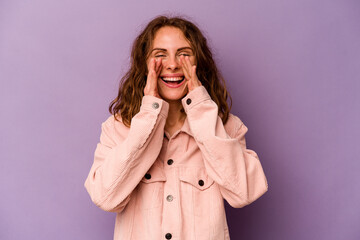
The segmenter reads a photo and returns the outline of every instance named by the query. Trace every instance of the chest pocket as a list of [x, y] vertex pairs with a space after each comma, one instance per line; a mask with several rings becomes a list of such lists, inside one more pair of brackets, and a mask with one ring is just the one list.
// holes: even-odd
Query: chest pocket
[[195, 224], [202, 225], [204, 220], [210, 218], [209, 214], [213, 214], [218, 213], [221, 208], [221, 202], [223, 201], [218, 189], [215, 184], [214, 180], [208, 175], [204, 167], [198, 167], [188, 167], [179, 169], [180, 188], [181, 194], [181, 204], [183, 212], [186, 216], [196, 216], [195, 221], [200, 221]]
[[206, 171], [203, 167], [188, 167], [184, 168], [180, 168], [179, 177], [180, 181], [189, 184], [194, 187], [198, 190], [202, 191], [208, 189], [214, 182], [214, 180], [209, 177]]
[[164, 185], [166, 181], [166, 176], [163, 169], [159, 166], [153, 165], [141, 180], [138, 186], [138, 190], [137, 205], [140, 209], [148, 209], [157, 208], [162, 206], [163, 200]]

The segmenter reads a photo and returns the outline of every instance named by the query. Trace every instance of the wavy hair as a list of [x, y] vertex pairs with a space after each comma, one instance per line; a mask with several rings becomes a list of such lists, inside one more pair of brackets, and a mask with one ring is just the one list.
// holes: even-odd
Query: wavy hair
[[[122, 121], [127, 127], [130, 127], [133, 116], [139, 112], [146, 83], [147, 73], [147, 66], [146, 61], [150, 54], [150, 49], [156, 33], [161, 28], [167, 26], [175, 27], [181, 30], [193, 49], [197, 64], [196, 71], [199, 80], [206, 89], [214, 102], [218, 105], [218, 113], [222, 120], [223, 124], [227, 122], [232, 104], [232, 99], [226, 88], [225, 82], [218, 69], [215, 63], [211, 52], [208, 46], [207, 41], [197, 26], [184, 18], [179, 16], [173, 17], [159, 16], [151, 20], [145, 28], [137, 37], [133, 43], [131, 53], [131, 64], [130, 68], [127, 72], [121, 79], [117, 97], [109, 104], [109, 111], [115, 118], [118, 122], [116, 115], [120, 113]], [[227, 98], [230, 98], [230, 109], [227, 103]]]

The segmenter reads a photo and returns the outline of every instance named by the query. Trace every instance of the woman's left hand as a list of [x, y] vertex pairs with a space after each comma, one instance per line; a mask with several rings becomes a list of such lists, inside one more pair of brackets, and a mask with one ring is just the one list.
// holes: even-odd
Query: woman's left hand
[[198, 78], [196, 74], [196, 65], [192, 65], [188, 56], [185, 56], [185, 58], [182, 54], [180, 57], [180, 62], [183, 69], [183, 72], [185, 76], [187, 82], [186, 83], [188, 87], [189, 92], [193, 90], [195, 88], [202, 85]]

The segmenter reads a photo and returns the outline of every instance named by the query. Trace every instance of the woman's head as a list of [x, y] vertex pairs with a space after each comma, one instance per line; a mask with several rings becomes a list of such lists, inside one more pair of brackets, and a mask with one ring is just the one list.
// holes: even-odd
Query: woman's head
[[[151, 69], [150, 61], [155, 58], [157, 61], [161, 61], [161, 67], [157, 81], [157, 91], [161, 97], [166, 101], [178, 101], [177, 105], [182, 105], [180, 101], [189, 91], [186, 83], [184, 71], [180, 62], [180, 56], [188, 56], [192, 66], [196, 64], [196, 58], [193, 52], [193, 48], [180, 29], [172, 26], [164, 26], [157, 30], [151, 45], [147, 58], [147, 69]], [[179, 80], [176, 82], [171, 80]]]
[[[182, 72], [178, 56], [185, 54], [190, 56], [191, 63], [196, 64], [196, 73], [203, 86], [206, 88], [212, 99], [219, 106], [219, 113], [224, 123], [227, 121], [228, 115], [230, 110], [226, 101], [229, 96], [231, 98], [226, 89], [224, 80], [218, 70], [214, 61], [206, 39], [196, 25], [181, 17], [173, 17], [159, 16], [150, 21], [142, 32], [138, 35], [133, 44], [131, 54], [131, 66], [129, 70], [121, 80], [118, 95], [111, 103], [109, 107], [109, 112], [115, 115], [119, 113], [125, 125], [130, 126], [132, 117], [139, 111], [147, 76], [149, 59], [154, 58], [162, 58], [162, 69], [160, 77], [165, 74], [183, 73]], [[159, 94], [166, 100], [173, 100], [181, 98], [188, 92], [187, 88], [183, 87], [169, 92], [159, 77], [158, 83]], [[189, 47], [185, 49], [178, 49], [183, 47]]]

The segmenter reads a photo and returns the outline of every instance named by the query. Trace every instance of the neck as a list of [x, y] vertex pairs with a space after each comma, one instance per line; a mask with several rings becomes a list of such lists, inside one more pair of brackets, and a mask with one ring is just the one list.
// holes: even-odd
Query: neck
[[165, 128], [172, 127], [176, 126], [178, 124], [182, 124], [186, 116], [186, 113], [184, 112], [181, 100], [172, 101], [170, 100], [168, 101], [169, 105], [169, 109], [168, 116], [166, 121]]

